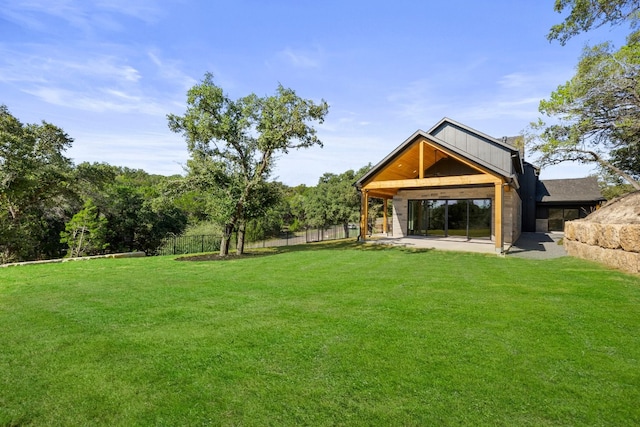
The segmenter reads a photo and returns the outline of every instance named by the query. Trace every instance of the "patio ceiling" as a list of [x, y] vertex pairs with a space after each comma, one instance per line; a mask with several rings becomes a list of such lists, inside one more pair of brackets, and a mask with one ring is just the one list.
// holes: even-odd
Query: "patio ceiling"
[[[467, 160], [456, 154], [436, 145], [424, 137], [419, 137], [410, 145], [390, 159], [386, 165], [364, 183], [362, 189], [367, 190], [370, 197], [392, 198], [400, 188], [417, 188], [424, 187], [483, 184], [492, 184], [502, 180], [493, 173]], [[444, 159], [450, 159], [464, 168], [464, 172], [456, 174], [439, 174], [425, 177], [425, 171]]]

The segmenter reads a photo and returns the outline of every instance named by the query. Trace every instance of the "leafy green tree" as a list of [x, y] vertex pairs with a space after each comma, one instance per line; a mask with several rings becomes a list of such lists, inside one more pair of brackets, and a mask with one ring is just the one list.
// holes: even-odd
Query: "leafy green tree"
[[311, 193], [315, 188], [302, 184], [295, 187], [288, 187], [285, 191], [286, 211], [283, 215], [284, 223], [288, 226], [290, 231], [298, 231], [306, 229], [309, 225], [307, 218], [307, 207], [309, 198]]
[[139, 250], [151, 254], [158, 248], [165, 237], [170, 234], [179, 234], [186, 228], [187, 216], [174, 202], [171, 192], [166, 189], [172, 185], [169, 178], [148, 174], [144, 171], [125, 168], [116, 168], [117, 172], [116, 178], [104, 191], [104, 203], [101, 207], [108, 221], [107, 240], [112, 251], [130, 251]]
[[73, 180], [76, 185], [76, 191], [79, 201], [81, 207], [84, 200], [90, 199], [98, 206], [103, 206], [107, 203], [105, 199], [108, 189], [116, 180], [121, 171], [119, 167], [113, 166], [106, 163], [96, 163], [82, 162], [74, 167], [73, 172]]
[[77, 257], [98, 254], [107, 248], [106, 237], [107, 219], [99, 213], [97, 208], [90, 198], [84, 204], [83, 208], [67, 223], [64, 231], [60, 233], [60, 241], [68, 246], [68, 257]]
[[23, 124], [9, 112], [6, 106], [0, 105], [0, 262], [35, 259], [45, 256], [55, 256], [58, 248], [60, 226], [64, 225], [66, 215], [65, 208], [67, 199], [72, 196], [73, 189], [71, 172], [72, 168], [71, 161], [63, 155], [64, 151], [71, 146], [73, 140], [60, 128], [44, 121], [40, 124]]
[[137, 248], [150, 255], [155, 254], [165, 238], [170, 235], [179, 234], [185, 230], [187, 223], [187, 215], [168, 199], [161, 197], [145, 200], [138, 215], [138, 225], [134, 237], [134, 242]]
[[325, 173], [319, 180], [318, 184], [310, 194], [307, 207], [307, 214], [310, 225], [323, 227], [335, 224], [342, 224], [347, 236], [349, 223], [358, 223], [360, 207], [360, 197], [354, 185], [355, 181], [361, 176], [369, 170], [370, 166], [366, 166], [358, 171], [349, 170], [341, 174]]
[[604, 198], [611, 200], [617, 197], [628, 193], [634, 191], [633, 187], [629, 184], [625, 183], [620, 177], [610, 174], [605, 173], [597, 177], [601, 192]]
[[206, 74], [202, 82], [190, 89], [187, 94], [188, 109], [183, 116], [167, 115], [170, 129], [185, 136], [192, 158], [188, 165], [192, 179], [202, 173], [203, 181], [209, 184], [219, 208], [217, 217], [224, 229], [224, 234], [220, 252], [223, 256], [228, 254], [232, 231], [242, 230], [239, 236], [238, 253], [242, 253], [243, 245], [241, 241], [247, 220], [252, 216], [251, 209], [259, 204], [251, 202], [260, 198], [260, 189], [271, 174], [275, 156], [286, 153], [290, 150], [322, 144], [310, 122], [322, 123], [328, 111], [328, 104], [324, 101], [318, 103], [298, 97], [294, 91], [279, 85], [274, 96], [259, 97], [253, 94], [234, 100], [224, 93], [222, 89], [215, 85], [211, 74]]
[[[551, 94], [550, 99], [541, 101], [539, 111], [556, 122], [548, 125], [541, 119], [532, 124], [533, 133], [529, 139], [529, 147], [540, 155], [541, 166], [567, 161], [594, 162], [599, 165], [605, 177], [614, 175], [613, 182], [622, 177], [633, 188], [640, 189], [640, 81], [640, 31], [636, 30], [629, 35], [625, 45], [616, 51], [610, 43], [602, 43], [593, 47], [586, 47], [580, 60], [574, 77]], [[555, 10], [560, 13], [568, 8], [569, 14], [563, 22], [552, 27], [547, 37], [564, 45], [568, 39], [580, 33], [606, 24], [615, 25], [629, 23], [631, 29], [636, 29], [640, 23], [640, 0], [555, 0]], [[625, 188], [620, 185], [615, 185], [611, 188]], [[604, 180], [611, 183], [612, 177]]]
[[282, 183], [276, 182], [264, 182], [256, 192], [259, 197], [254, 198], [247, 207], [247, 213], [245, 227], [238, 230], [238, 249], [241, 254], [244, 248], [240, 248], [240, 245], [244, 245], [245, 240], [250, 241], [262, 240], [271, 237], [277, 236], [284, 227], [288, 212], [288, 207], [284, 195], [286, 188]]
[[603, 43], [591, 48], [586, 48], [579, 62], [576, 75], [569, 81], [557, 88], [551, 95], [550, 99], [541, 101], [539, 108], [540, 112], [555, 119], [557, 123], [548, 125], [540, 119], [533, 126], [535, 135], [529, 142], [531, 149], [541, 155], [540, 160], [541, 166], [560, 163], [566, 161], [595, 162], [605, 169], [623, 178], [639, 191], [640, 185], [634, 178], [640, 176], [640, 171], [637, 167], [640, 148], [640, 45], [634, 35], [630, 36], [627, 44], [617, 51], [608, 43]]
[[554, 10], [559, 13], [569, 9], [569, 14], [563, 22], [553, 26], [547, 36], [548, 40], [557, 40], [563, 45], [571, 38], [579, 33], [594, 29], [606, 24], [617, 25], [625, 22], [629, 22], [632, 28], [637, 27], [640, 20], [640, 0], [555, 0]]

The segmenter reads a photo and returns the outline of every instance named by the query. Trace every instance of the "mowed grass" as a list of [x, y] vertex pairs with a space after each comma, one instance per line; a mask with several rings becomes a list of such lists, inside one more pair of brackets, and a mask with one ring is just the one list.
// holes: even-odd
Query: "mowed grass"
[[281, 249], [279, 253], [225, 261], [177, 262], [171, 257], [99, 260], [0, 269], [0, 425], [314, 425], [500, 425], [507, 426], [640, 425], [640, 279], [573, 258], [539, 261], [449, 252], [408, 250], [339, 242]]

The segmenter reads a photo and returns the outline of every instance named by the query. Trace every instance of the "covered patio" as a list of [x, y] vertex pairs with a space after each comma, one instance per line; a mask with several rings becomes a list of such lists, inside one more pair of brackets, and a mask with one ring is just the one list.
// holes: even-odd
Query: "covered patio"
[[444, 118], [428, 132], [420, 131], [416, 132], [356, 182], [361, 198], [361, 240], [367, 240], [369, 200], [376, 198], [383, 200], [383, 235], [388, 235], [387, 222], [388, 202], [393, 201], [393, 234], [388, 238], [405, 239], [405, 244], [416, 244], [418, 236], [432, 242], [435, 237], [444, 242], [467, 244], [481, 252], [504, 253], [506, 243], [511, 243], [520, 235], [519, 222], [520, 199], [517, 193], [518, 186], [517, 173], [522, 172], [522, 160], [520, 150], [506, 142], [492, 138], [451, 120]]

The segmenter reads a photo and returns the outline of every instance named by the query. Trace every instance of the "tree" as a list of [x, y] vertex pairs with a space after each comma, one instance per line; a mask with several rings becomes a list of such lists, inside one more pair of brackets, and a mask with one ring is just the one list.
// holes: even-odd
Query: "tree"
[[174, 205], [172, 201], [162, 196], [144, 200], [141, 210], [138, 215], [138, 224], [135, 235], [134, 242], [138, 250], [141, 250], [148, 254], [155, 254], [165, 238], [169, 235], [181, 234], [185, 230], [187, 223], [187, 215], [176, 206]]
[[[308, 123], [315, 121], [323, 123], [329, 105], [323, 100], [319, 104], [298, 97], [294, 91], [279, 85], [274, 95], [261, 98], [253, 94], [233, 100], [214, 84], [213, 75], [208, 73], [201, 82], [187, 92], [187, 110], [183, 116], [167, 115], [171, 131], [184, 134], [192, 158], [188, 165], [192, 178], [201, 175], [205, 177], [221, 206], [219, 218], [224, 229], [224, 234], [220, 252], [222, 256], [228, 255], [230, 239], [233, 231], [243, 230], [251, 213], [252, 201], [260, 197], [259, 189], [270, 175], [274, 164], [274, 157], [293, 149], [304, 148], [322, 144], [316, 134], [316, 129]], [[241, 255], [243, 246], [239, 241], [238, 249]]]
[[540, 162], [542, 166], [568, 161], [593, 162], [623, 178], [639, 191], [640, 185], [634, 178], [640, 176], [640, 171], [637, 167], [640, 148], [640, 45], [637, 41], [638, 33], [634, 33], [628, 39], [627, 44], [616, 51], [609, 42], [586, 48], [579, 62], [576, 74], [571, 80], [560, 86], [551, 95], [550, 99], [541, 101], [539, 107], [541, 113], [556, 119], [559, 123], [548, 125], [540, 119], [532, 127], [538, 133], [529, 142], [531, 149], [541, 155]]
[[64, 231], [60, 233], [61, 243], [68, 245], [68, 257], [76, 257], [90, 255], [94, 255], [104, 250], [108, 245], [106, 242], [106, 235], [107, 219], [100, 213], [90, 198], [84, 204], [83, 208], [67, 223]]
[[634, 191], [633, 187], [629, 184], [626, 183], [620, 178], [621, 177], [606, 173], [599, 176], [596, 176], [602, 195], [605, 199], [610, 200], [628, 193]]
[[640, 0], [556, 0], [554, 7], [555, 12], [561, 13], [566, 9], [570, 9], [569, 14], [563, 22], [559, 24], [553, 25], [547, 37], [550, 40], [558, 40], [563, 46], [571, 38], [579, 33], [588, 31], [602, 26], [606, 24], [618, 25], [624, 22], [629, 22], [632, 28], [636, 28], [640, 20]]
[[290, 231], [299, 231], [305, 229], [309, 224], [307, 217], [307, 207], [310, 196], [315, 187], [308, 187], [302, 184], [295, 187], [291, 187], [286, 190], [285, 201], [286, 199], [287, 210], [285, 222], [288, 226]]
[[[616, 51], [610, 43], [604, 43], [591, 47], [586, 47], [579, 62], [576, 76], [553, 92], [550, 99], [541, 101], [539, 108], [540, 112], [559, 121], [555, 124], [548, 125], [540, 119], [531, 125], [534, 132], [529, 142], [531, 149], [541, 154], [541, 166], [568, 161], [595, 162], [602, 168], [604, 176], [612, 174], [625, 180], [636, 189], [640, 189], [640, 81], [640, 31], [635, 31], [628, 36], [626, 45]], [[607, 24], [618, 25], [628, 22], [633, 30], [640, 24], [640, 0], [556, 0], [555, 9], [558, 13], [570, 8], [570, 12], [563, 23], [554, 25], [547, 36], [549, 40], [558, 40], [564, 45], [567, 40], [581, 32]]]
[[316, 187], [311, 193], [308, 201], [307, 214], [310, 225], [322, 227], [337, 224], [343, 225], [345, 232], [347, 236], [349, 223], [358, 222], [360, 203], [360, 198], [354, 184], [358, 177], [365, 173], [355, 172], [351, 169], [341, 174], [326, 173], [320, 178]]
[[71, 175], [72, 165], [70, 160], [63, 155], [64, 151], [71, 146], [73, 140], [61, 129], [44, 121], [40, 124], [23, 124], [9, 112], [6, 106], [0, 105], [0, 262], [4, 262], [39, 258], [48, 252], [55, 252], [56, 248], [49, 246], [52, 234], [59, 241], [59, 230], [54, 228], [66, 221], [65, 200], [71, 196], [72, 190]]
[[252, 214], [246, 225], [245, 236], [241, 241], [257, 241], [279, 236], [283, 228], [287, 225], [290, 218], [289, 206], [285, 194], [288, 188], [283, 184], [279, 182], [267, 182], [258, 193], [261, 198], [256, 200], [256, 206], [251, 209]]
[[116, 174], [112, 183], [104, 188], [101, 208], [108, 220], [108, 228], [107, 239], [110, 249], [116, 251], [129, 251], [138, 250], [153, 254], [167, 235], [181, 233], [186, 228], [187, 216], [174, 202], [173, 198], [168, 189], [173, 183], [171, 178], [148, 174], [144, 171], [125, 168], [112, 167]]

